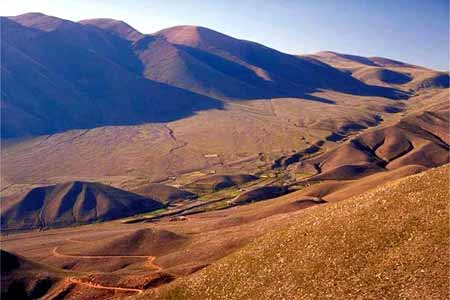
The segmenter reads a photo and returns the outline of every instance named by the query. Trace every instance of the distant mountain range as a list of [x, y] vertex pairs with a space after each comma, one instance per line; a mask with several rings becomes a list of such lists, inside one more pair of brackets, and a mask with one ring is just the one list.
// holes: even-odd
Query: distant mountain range
[[[408, 93], [394, 87], [373, 85], [347, 72], [328, 64], [318, 57], [289, 55], [253, 42], [237, 39], [203, 27], [187, 26], [177, 26], [151, 34], [142, 34], [124, 22], [110, 19], [94, 19], [74, 22], [38, 13], [30, 13], [22, 15], [1, 18], [2, 82], [1, 90], [2, 122], [1, 136], [5, 138], [40, 135], [73, 129], [90, 128], [108, 125], [126, 125], [177, 120], [207, 109], [223, 109], [226, 101], [291, 97], [298, 97], [315, 101], [328, 101], [310, 94], [323, 89], [358, 95], [381, 96], [394, 99], [407, 97]], [[370, 65], [379, 65], [388, 60], [383, 58], [368, 60]], [[385, 78], [393, 75], [381, 73]]]

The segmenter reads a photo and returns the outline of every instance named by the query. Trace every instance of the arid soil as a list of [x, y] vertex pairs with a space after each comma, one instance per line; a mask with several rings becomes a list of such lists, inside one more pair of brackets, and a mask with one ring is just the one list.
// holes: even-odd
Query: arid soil
[[380, 57], [366, 57], [328, 52], [299, 56], [289, 55], [253, 42], [236, 39], [206, 28], [182, 25], [145, 35], [120, 20], [98, 19], [74, 22], [34, 13], [2, 19], [2, 51], [8, 59], [2, 65], [2, 142], [1, 199], [2, 297], [17, 299], [75, 300], [100, 299], [363, 299], [399, 299], [446, 299], [448, 288], [448, 240], [449, 74]]

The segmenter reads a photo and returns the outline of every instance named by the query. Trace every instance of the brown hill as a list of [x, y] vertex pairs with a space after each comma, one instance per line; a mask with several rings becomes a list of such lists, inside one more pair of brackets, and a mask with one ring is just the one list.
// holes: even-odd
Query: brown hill
[[1, 295], [2, 299], [22, 299], [20, 300], [37, 299], [43, 296], [61, 279], [62, 271], [57, 271], [56, 268], [51, 267], [38, 263], [29, 260], [4, 250], [0, 250], [1, 266]]
[[1, 218], [2, 230], [12, 230], [66, 226], [76, 224], [82, 224], [116, 219], [154, 210], [160, 209], [164, 206], [155, 200], [98, 183], [80, 182], [67, 183], [35, 188], [24, 194], [9, 196], [2, 199], [2, 207]]
[[215, 191], [230, 187], [247, 183], [256, 180], [257, 178], [256, 176], [245, 174], [238, 174], [234, 175], [215, 175], [209, 176], [205, 178], [200, 179], [186, 185], [186, 187], [194, 190], [205, 191]]
[[[140, 34], [127, 24], [116, 20], [96, 19], [76, 23], [42, 15], [32, 14], [3, 19], [2, 34], [2, 52], [12, 60], [2, 62], [2, 130], [6, 138], [60, 132], [39, 137], [4, 140], [2, 144], [2, 182], [6, 186], [1, 192], [10, 194], [44, 182], [57, 183], [78, 180], [102, 182], [126, 189], [132, 189], [144, 182], [159, 182], [168, 180], [169, 184], [179, 184], [171, 179], [200, 170], [214, 171], [218, 174], [257, 173], [272, 161], [284, 157], [279, 164], [285, 166], [310, 156], [334, 149], [336, 143], [359, 131], [390, 122], [413, 110], [426, 110], [419, 102], [427, 103], [447, 93], [437, 85], [415, 91], [407, 101], [389, 99], [390, 92], [409, 92], [415, 81], [434, 75], [435, 71], [383, 59], [366, 58], [371, 65], [350, 61], [353, 67], [330, 65], [321, 57], [295, 57], [258, 44], [233, 38], [205, 28], [189, 26], [174, 27], [151, 35]], [[364, 83], [350, 75], [365, 67], [380, 69], [381, 75], [390, 71], [409, 75], [413, 80], [404, 84], [378, 83], [374, 90], [371, 82]], [[182, 84], [186, 88], [217, 97], [220, 101], [173, 87]], [[198, 178], [194, 176], [188, 180], [180, 179], [181, 183], [191, 182]], [[155, 121], [171, 121], [167, 123], [148, 123]], [[73, 128], [87, 128], [83, 130], [68, 130]], [[293, 152], [302, 154], [292, 158]]]
[[415, 90], [427, 89], [432, 88], [445, 88], [449, 87], [449, 85], [450, 77], [448, 73], [440, 72], [438, 73], [432, 74], [429, 76], [425, 76], [416, 80], [412, 83], [412, 88]]
[[[194, 58], [210, 68], [228, 76], [245, 84], [241, 88], [248, 93], [232, 94], [223, 89], [228, 86], [224, 82], [219, 86], [211, 86], [220, 95], [236, 99], [286, 97], [299, 97], [322, 88], [363, 95], [382, 95], [390, 97], [400, 97], [405, 96], [393, 90], [375, 88], [364, 84], [337, 70], [310, 57], [297, 57], [283, 53], [253, 42], [237, 39], [206, 28], [193, 26], [177, 26], [157, 32], [153, 36], [162, 38], [173, 45], [178, 49]], [[200, 73], [194, 78], [202, 78]], [[200, 93], [208, 92], [208, 88], [203, 92], [196, 90]], [[185, 86], [179, 83], [183, 87], [189, 89], [189, 86]]]
[[339, 53], [331, 51], [323, 51], [317, 53], [313, 55], [319, 59], [327, 62], [332, 65], [336, 65], [340, 64], [340, 66], [347, 65], [362, 65], [376, 67], [417, 67], [412, 65], [402, 62], [382, 57], [365, 57], [356, 55]]
[[16, 137], [58, 132], [79, 128], [90, 128], [108, 125], [126, 125], [175, 120], [189, 116], [200, 110], [223, 107], [222, 103], [206, 96], [230, 99], [251, 99], [296, 96], [311, 100], [332, 102], [309, 95], [322, 88], [365, 95], [378, 95], [399, 98], [407, 95], [392, 89], [368, 86], [345, 73], [311, 58], [299, 58], [253, 43], [236, 39], [205, 28], [185, 26], [170, 28], [151, 35], [142, 35], [124, 22], [106, 19], [92, 19], [77, 23], [37, 13], [32, 13], [2, 19], [2, 95], [2, 137]]
[[379, 299], [380, 295], [387, 299], [446, 299], [448, 295], [448, 252], [449, 248], [448, 205], [449, 165], [389, 183], [358, 196], [338, 203], [306, 210], [284, 229], [273, 231], [240, 250], [209, 266], [188, 278], [180, 280], [169, 286], [160, 294], [160, 298], [168, 299], [304, 299], [306, 294], [311, 299], [347, 299], [352, 298]]
[[335, 67], [346, 71], [352, 74], [352, 76], [368, 84], [378, 86], [385, 86], [395, 87], [406, 91], [409, 90], [418, 91], [422, 89], [447, 88], [450, 86], [449, 79], [449, 74], [445, 72], [440, 72], [412, 65], [386, 58], [378, 57], [363, 57], [359, 56], [325, 51], [310, 56]]
[[[77, 128], [90, 128], [104, 125], [135, 124], [149, 122], [173, 120], [191, 115], [198, 110], [223, 107], [221, 103], [215, 100], [147, 79], [140, 75], [141, 63], [132, 50], [130, 42], [97, 27], [70, 22], [53, 22], [53, 17], [41, 16], [39, 20], [48, 18], [53, 27], [48, 27], [48, 31], [39, 29], [42, 22], [27, 27], [7, 18], [1, 18], [1, 44], [3, 57], [1, 69], [2, 79], [2, 137], [11, 137], [52, 133]], [[25, 16], [19, 20], [25, 25], [30, 16]]]
[[76, 28], [77, 24], [71, 21], [62, 19], [57, 17], [51, 16], [36, 12], [32, 12], [30, 13], [26, 13], [21, 15], [8, 17], [10, 19], [24, 26], [34, 28], [45, 31], [52, 31], [60, 27], [68, 27], [72, 26]]
[[387, 69], [379, 68], [365, 68], [361, 70], [354, 73], [353, 76], [354, 76], [362, 81], [369, 83], [376, 84], [380, 82], [388, 84], [404, 84], [409, 82], [413, 79], [407, 74]]
[[449, 118], [448, 105], [438, 106], [433, 110], [414, 114], [402, 119], [393, 125], [369, 130], [350, 140], [323, 154], [297, 164], [294, 172], [310, 175], [312, 180], [345, 180], [358, 178], [389, 169], [393, 169], [408, 165], [419, 165], [429, 168], [444, 164], [449, 161], [448, 128]]
[[231, 201], [234, 204], [239, 205], [251, 203], [278, 197], [288, 192], [285, 187], [271, 186], [265, 186], [248, 191], [241, 194]]
[[63, 253], [77, 255], [77, 253], [84, 255], [100, 256], [104, 255], [119, 256], [161, 256], [166, 254], [175, 250], [186, 242], [187, 238], [167, 230], [150, 228], [146, 228], [144, 229], [140, 229], [127, 233], [115, 236], [71, 245], [70, 249], [62, 249]]
[[395, 99], [408, 97], [407, 93], [388, 87], [370, 86], [339, 70], [310, 57], [298, 57], [286, 54], [253, 42], [236, 39], [206, 28], [190, 26], [177, 26], [149, 35], [143, 35], [124, 22], [108, 19], [97, 19], [85, 20], [77, 23], [37, 13], [32, 13], [2, 19], [2, 51], [4, 58], [2, 64], [2, 137], [15, 137], [59, 132], [71, 129], [90, 128], [108, 125], [127, 125], [154, 122], [165, 122], [190, 116], [198, 111], [214, 108], [222, 108], [223, 103], [209, 97], [234, 100], [241, 99], [263, 99], [285, 97], [294, 97], [329, 103], [334, 102], [311, 94], [323, 89], [368, 96], [382, 96]]
[[91, 25], [105, 30], [113, 33], [124, 39], [131, 41], [136, 41], [144, 37], [144, 35], [132, 27], [128, 24], [122, 21], [112, 19], [102, 18], [98, 18], [94, 19], [88, 19], [77, 22], [84, 25]]
[[155, 200], [160, 202], [164, 204], [170, 204], [178, 201], [190, 199], [194, 199], [196, 196], [195, 194], [188, 191], [164, 184], [152, 183], [153, 184], [148, 184], [140, 187], [136, 189], [132, 190], [132, 192]]

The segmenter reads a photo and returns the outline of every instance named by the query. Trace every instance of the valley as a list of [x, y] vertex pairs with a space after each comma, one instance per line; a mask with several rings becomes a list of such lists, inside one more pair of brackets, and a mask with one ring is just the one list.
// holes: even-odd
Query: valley
[[74, 22], [38, 13], [2, 18], [2, 95], [1, 208], [2, 296], [6, 299], [137, 299], [348, 299], [356, 295], [365, 295], [354, 299], [376, 299], [381, 291], [391, 299], [442, 299], [449, 288], [443, 272], [449, 265], [442, 258], [448, 249], [444, 211], [448, 212], [449, 112], [449, 74], [381, 57], [364, 57], [325, 51], [310, 55], [290, 55], [251, 41], [242, 40], [199, 26], [176, 26], [151, 34], [143, 34], [126, 23], [110, 19], [91, 19]]

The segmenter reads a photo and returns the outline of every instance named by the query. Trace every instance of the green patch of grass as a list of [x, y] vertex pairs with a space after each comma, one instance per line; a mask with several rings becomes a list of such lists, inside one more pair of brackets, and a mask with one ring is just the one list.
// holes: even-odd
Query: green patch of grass
[[128, 222], [136, 219], [149, 217], [153, 217], [157, 215], [166, 211], [168, 210], [165, 208], [160, 208], [162, 209], [155, 210], [155, 211], [138, 214], [130, 217], [119, 220], [122, 222]]

